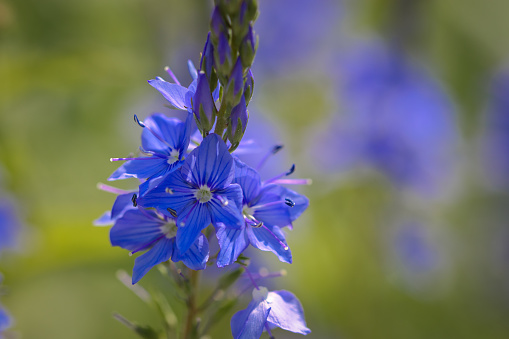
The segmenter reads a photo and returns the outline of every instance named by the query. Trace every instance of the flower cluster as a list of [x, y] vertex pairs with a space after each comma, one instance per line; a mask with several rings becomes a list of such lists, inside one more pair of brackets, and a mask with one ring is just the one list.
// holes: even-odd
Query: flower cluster
[[[273, 252], [281, 262], [292, 263], [292, 257], [283, 229], [292, 228], [292, 224], [308, 207], [308, 198], [281, 185], [307, 183], [306, 180], [282, 179], [294, 172], [295, 165], [288, 171], [265, 181], [261, 180], [258, 171], [240, 160], [234, 152], [243, 148], [241, 141], [248, 121], [248, 106], [253, 93], [254, 82], [251, 67], [256, 50], [257, 39], [253, 29], [253, 23], [258, 13], [256, 0], [239, 0], [235, 1], [217, 1], [211, 19], [210, 27], [198, 71], [190, 61], [189, 68], [193, 80], [188, 87], [183, 86], [170, 69], [165, 68], [174, 82], [168, 82], [159, 77], [148, 82], [161, 93], [173, 108], [188, 112], [184, 121], [161, 114], [154, 114], [142, 121], [135, 115], [135, 121], [142, 127], [140, 157], [112, 158], [111, 161], [125, 161], [107, 180], [135, 178], [141, 182], [136, 190], [126, 191], [104, 185], [100, 187], [118, 194], [112, 209], [98, 220], [96, 224], [113, 224], [110, 233], [111, 244], [129, 250], [131, 254], [145, 252], [135, 259], [131, 284], [139, 282], [152, 267], [168, 261], [180, 262], [191, 270], [202, 270], [215, 262], [221, 268], [235, 263], [245, 265], [245, 258], [242, 254], [250, 244], [260, 250]], [[246, 309], [235, 314], [232, 320], [232, 333], [235, 338], [254, 338], [276, 326], [293, 332], [305, 334], [309, 333], [304, 320], [302, 306], [294, 295], [286, 291], [269, 292], [251, 279], [254, 288], [252, 301]], [[215, 238], [219, 246], [218, 252], [211, 256], [209, 243]], [[193, 301], [188, 301], [189, 314], [194, 311]], [[184, 337], [189, 333], [186, 325]]]

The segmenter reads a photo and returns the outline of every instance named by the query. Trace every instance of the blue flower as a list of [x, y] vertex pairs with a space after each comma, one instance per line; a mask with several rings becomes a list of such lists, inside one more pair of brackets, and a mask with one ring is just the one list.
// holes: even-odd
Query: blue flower
[[405, 57], [383, 45], [374, 44], [358, 50], [341, 60], [338, 77], [340, 81], [340, 92], [342, 100], [342, 116], [335, 117], [333, 121], [328, 123], [328, 132], [320, 131], [318, 138], [320, 153], [315, 146], [311, 151], [316, 159], [320, 161], [320, 170], [327, 166], [336, 170], [350, 170], [365, 166], [380, 171], [399, 187], [409, 188], [425, 197], [438, 197], [447, 188], [454, 170], [454, 159], [458, 144], [459, 138], [455, 117], [455, 111], [451, 101], [434, 80], [422, 70], [409, 63]]
[[200, 234], [186, 251], [182, 252], [175, 245], [175, 237], [177, 233], [176, 219], [170, 217], [161, 215], [153, 211], [140, 209], [133, 209], [125, 212], [121, 217], [116, 220], [114, 225], [110, 231], [110, 239], [112, 246], [118, 246], [128, 250], [132, 253], [149, 249], [146, 253], [136, 258], [133, 270], [132, 283], [135, 284], [153, 267], [170, 259], [175, 262], [181, 261], [190, 268], [195, 270], [204, 269], [209, 256], [209, 249], [207, 240], [204, 235]]
[[2, 338], [1, 336], [4, 331], [10, 327], [12, 322], [11, 318], [4, 308], [0, 306], [0, 338]]
[[153, 114], [142, 123], [138, 123], [144, 127], [142, 134], [142, 144], [141, 151], [149, 156], [145, 157], [131, 158], [113, 158], [112, 161], [123, 160], [128, 160], [111, 175], [108, 180], [113, 180], [124, 179], [132, 177], [140, 179], [155, 178], [166, 174], [174, 170], [180, 166], [189, 144], [193, 121], [192, 114], [189, 114], [185, 122], [175, 118], [169, 118], [161, 114]]
[[253, 290], [253, 299], [250, 303], [247, 308], [234, 314], [231, 320], [231, 328], [234, 339], [248, 339], [259, 338], [262, 334], [264, 329], [269, 329], [274, 327], [278, 327], [285, 330], [305, 335], [311, 332], [307, 327], [305, 322], [303, 309], [298, 299], [290, 292], [284, 290], [269, 292], [264, 286]]
[[509, 101], [507, 93], [509, 93], [509, 70], [505, 70], [497, 74], [492, 81], [489, 94], [488, 112], [484, 117], [484, 131], [481, 142], [481, 157], [484, 171], [486, 175], [483, 176], [490, 188], [497, 190], [507, 190], [509, 187]]
[[21, 228], [22, 224], [17, 214], [17, 210], [15, 204], [11, 200], [4, 196], [5, 197], [0, 197], [0, 251], [9, 248], [14, 248], [17, 243], [17, 238]]
[[188, 155], [180, 169], [169, 174], [143, 196], [138, 199], [138, 205], [146, 207], [154, 207], [166, 215], [176, 217], [178, 226], [177, 237], [177, 245], [180, 251], [185, 252], [194, 242], [202, 230], [211, 224], [234, 228], [239, 228], [243, 222], [241, 211], [242, 195], [242, 190], [238, 184], [232, 183], [235, 172], [235, 165], [233, 159], [221, 137], [215, 134], [210, 134], [203, 141], [200, 146], [195, 149]]
[[237, 229], [222, 227], [217, 227], [216, 234], [221, 249], [217, 259], [217, 264], [221, 267], [233, 263], [249, 244], [261, 250], [273, 252], [281, 262], [292, 263], [292, 256], [283, 233], [280, 227], [289, 226], [302, 214], [310, 203], [306, 197], [279, 185], [273, 184], [270, 180], [262, 184], [260, 177], [257, 171], [236, 159], [236, 170], [234, 182], [241, 186], [243, 194], [243, 212], [244, 222], [241, 228]]

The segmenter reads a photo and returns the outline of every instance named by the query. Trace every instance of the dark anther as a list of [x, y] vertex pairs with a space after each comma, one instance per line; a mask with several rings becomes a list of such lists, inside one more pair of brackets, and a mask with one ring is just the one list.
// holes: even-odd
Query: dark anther
[[177, 214], [176, 211], [170, 208], [167, 208], [167, 211], [175, 218], [177, 218]]
[[145, 127], [144, 123], [139, 120], [136, 114], [134, 116], [134, 120], [139, 126], [144, 127]]
[[295, 202], [292, 200], [288, 198], [285, 198], [285, 204], [290, 207], [294, 207], [295, 206]]
[[280, 151], [283, 147], [283, 145], [275, 145], [272, 149], [271, 151], [273, 155], [274, 154], [275, 154]]
[[295, 170], [295, 164], [292, 164], [291, 168], [290, 169], [286, 174], [286, 176], [291, 175]]
[[134, 193], [131, 199], [132, 202], [134, 207], [137, 207], [137, 195], [135, 194]]
[[257, 223], [257, 224], [253, 226], [251, 227], [258, 228], [259, 228], [263, 226], [263, 221], [262, 223], [261, 221]]

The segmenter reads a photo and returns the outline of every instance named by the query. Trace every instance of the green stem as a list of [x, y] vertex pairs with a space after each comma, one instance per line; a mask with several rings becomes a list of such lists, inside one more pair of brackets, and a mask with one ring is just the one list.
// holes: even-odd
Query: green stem
[[197, 304], [198, 286], [200, 271], [190, 270], [190, 277], [189, 281], [191, 290], [187, 301], [187, 305], [188, 311], [185, 324], [183, 335], [182, 339], [192, 339], [193, 327], [196, 317], [198, 313]]

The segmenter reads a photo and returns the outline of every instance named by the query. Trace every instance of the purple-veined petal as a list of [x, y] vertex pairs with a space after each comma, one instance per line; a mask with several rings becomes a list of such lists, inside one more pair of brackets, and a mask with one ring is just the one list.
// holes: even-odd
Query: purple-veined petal
[[174, 243], [175, 242], [174, 238], [169, 239], [164, 236], [161, 240], [157, 241], [151, 249], [145, 253], [136, 258], [135, 263], [133, 270], [132, 283], [134, 284], [138, 282], [152, 267], [165, 261], [169, 260], [173, 253], [175, 248]]
[[245, 231], [245, 227], [239, 228], [241, 229], [228, 228], [224, 226], [217, 226], [216, 229], [216, 235], [220, 247], [220, 251], [217, 259], [217, 263], [218, 267], [223, 267], [231, 264], [236, 261], [239, 255], [246, 249], [249, 244]]
[[179, 251], [185, 253], [197, 239], [201, 233], [200, 232], [209, 225], [211, 221], [209, 212], [207, 208], [206, 204], [196, 202], [187, 206], [178, 215], [177, 222], [178, 226], [177, 235], [177, 246]]
[[247, 165], [235, 157], [235, 175], [234, 182], [240, 185], [242, 189], [244, 200], [244, 204], [247, 204], [255, 199], [258, 195], [260, 190], [261, 184], [260, 176], [257, 171]]
[[[169, 118], [162, 114], [153, 114], [143, 122], [147, 128], [143, 128], [142, 137], [142, 146], [144, 150], [154, 151], [168, 155], [170, 155], [171, 149], [178, 149], [183, 154], [187, 148], [192, 130], [192, 120], [188, 116], [184, 122], [176, 118]], [[154, 133], [158, 136], [156, 137], [153, 133]], [[159, 139], [162, 138], [164, 142]]]
[[271, 226], [275, 225], [283, 227], [291, 224], [291, 217], [289, 209], [294, 208], [287, 206], [285, 202], [285, 197], [281, 193], [282, 191], [280, 186], [271, 184], [263, 187], [260, 191], [259, 196], [254, 200], [255, 204], [251, 203], [254, 212], [253, 216], [258, 220], [262, 221], [263, 223]]
[[179, 170], [169, 173], [169, 174], [162, 179], [156, 179], [157, 183], [156, 187], [149, 188], [143, 195], [138, 198], [138, 205], [145, 207], [152, 207], [157, 209], [162, 213], [168, 216], [175, 216], [167, 209], [169, 208], [176, 212], [177, 215], [180, 215], [184, 209], [196, 202], [193, 192], [193, 188], [190, 184], [183, 180]]
[[269, 315], [270, 309], [265, 301], [257, 301], [253, 300], [244, 311], [242, 310], [234, 314], [231, 320], [231, 324], [232, 334], [234, 339], [249, 339], [260, 338], [263, 332], [265, 324]]
[[136, 209], [133, 205], [132, 198], [134, 193], [126, 193], [128, 194], [124, 194], [118, 195], [113, 205], [111, 212], [111, 217], [113, 221], [117, 219], [123, 215], [126, 211], [132, 209]]
[[303, 309], [299, 300], [291, 293], [284, 290], [271, 292], [269, 291], [266, 302], [272, 308], [268, 316], [267, 320], [270, 324], [289, 331], [305, 335], [311, 332], [307, 327], [305, 322]]
[[239, 202], [242, 198], [240, 186], [233, 184], [224, 191], [228, 190], [230, 196], [236, 194], [235, 200], [231, 200], [227, 195], [223, 195], [217, 194], [223, 198], [228, 197], [227, 203], [225, 205], [224, 201], [219, 200], [217, 197], [213, 197], [207, 204], [206, 202], [208, 208], [210, 212], [211, 220], [214, 225], [222, 224], [227, 227], [234, 228], [239, 228], [243, 225], [244, 221], [241, 210], [239, 206]]
[[208, 260], [209, 256], [209, 247], [207, 239], [203, 234], [200, 234], [198, 238], [184, 254], [183, 254], [177, 249], [172, 259], [174, 262], [181, 261], [188, 267], [194, 270], [201, 270], [206, 268], [206, 264]]
[[249, 238], [251, 245], [263, 251], [271, 251], [278, 257], [280, 261], [288, 263], [292, 263], [292, 256], [291, 251], [288, 247], [285, 238], [284, 234], [279, 227], [275, 226], [270, 227], [264, 226], [256, 228], [254, 227], [247, 227], [247, 234]]
[[[123, 216], [116, 221], [114, 226], [110, 229], [110, 239], [112, 246], [118, 246], [131, 251], [139, 250], [152, 242], [162, 235], [161, 228], [165, 221], [160, 220], [150, 211], [146, 211], [142, 212], [137, 209], [126, 211]], [[153, 216], [152, 218], [147, 217], [147, 214]]]
[[167, 82], [161, 79], [154, 79], [147, 82], [156, 89], [176, 108], [183, 110], [187, 110], [185, 98], [188, 91], [185, 87], [175, 84]]
[[187, 158], [182, 168], [182, 175], [186, 180], [199, 186], [206, 185], [212, 189], [219, 189], [226, 188], [233, 181], [235, 169], [233, 159], [228, 150], [228, 148], [222, 139], [217, 134], [211, 133], [202, 141], [201, 145], [192, 151]]
[[197, 78], [198, 76], [198, 72], [193, 63], [191, 60], [188, 60], [187, 66], [188, 64], [188, 70], [193, 80]]

